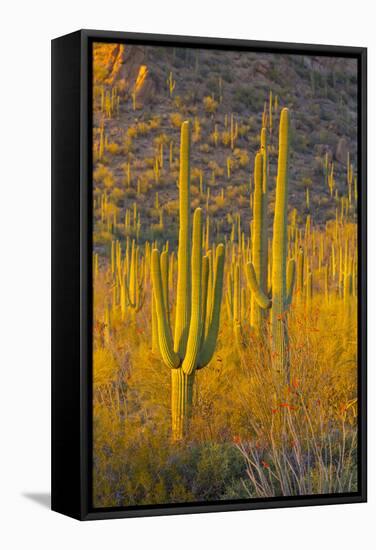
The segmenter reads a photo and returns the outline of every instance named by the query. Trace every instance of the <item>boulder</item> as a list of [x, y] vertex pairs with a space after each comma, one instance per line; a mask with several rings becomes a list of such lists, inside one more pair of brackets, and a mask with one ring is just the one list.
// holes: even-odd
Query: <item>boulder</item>
[[349, 146], [347, 141], [345, 137], [341, 137], [339, 140], [336, 148], [335, 157], [337, 161], [343, 164], [347, 164], [347, 157], [349, 149]]

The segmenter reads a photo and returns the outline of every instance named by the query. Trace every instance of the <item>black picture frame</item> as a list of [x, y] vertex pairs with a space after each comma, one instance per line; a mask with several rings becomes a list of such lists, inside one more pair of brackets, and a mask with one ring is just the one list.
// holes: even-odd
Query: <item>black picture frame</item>
[[[268, 42], [228, 39], [174, 36], [91, 30], [81, 30], [52, 40], [52, 509], [77, 519], [85, 520], [240, 510], [365, 502], [367, 498], [367, 309], [367, 227], [366, 212], [367, 190], [367, 49], [354, 47]], [[359, 267], [358, 334], [358, 396], [359, 408], [358, 473], [359, 491], [355, 493], [212, 502], [206, 503], [143, 506], [124, 508], [93, 508], [91, 504], [91, 431], [92, 291], [91, 139], [91, 44], [95, 41], [119, 42], [148, 45], [211, 48], [229, 50], [349, 57], [357, 59], [358, 63], [358, 240]]]

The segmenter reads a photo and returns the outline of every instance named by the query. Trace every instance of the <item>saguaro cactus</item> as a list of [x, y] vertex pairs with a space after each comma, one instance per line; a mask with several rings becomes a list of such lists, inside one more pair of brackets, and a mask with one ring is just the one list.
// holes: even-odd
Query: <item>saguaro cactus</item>
[[288, 195], [288, 165], [289, 143], [289, 110], [285, 107], [281, 112], [279, 132], [279, 148], [275, 211], [274, 216], [272, 254], [273, 258], [272, 267], [272, 295], [271, 299], [264, 293], [257, 280], [253, 264], [249, 262], [246, 267], [247, 280], [252, 292], [260, 307], [264, 309], [271, 308], [271, 337], [273, 366], [289, 379], [289, 365], [288, 334], [286, 318], [286, 314], [291, 302], [295, 278], [295, 261], [291, 260], [287, 263], [288, 246], [287, 241], [287, 232], [288, 222], [287, 217]]
[[170, 96], [171, 98], [173, 95], [173, 93], [175, 88], [176, 82], [173, 78], [173, 74], [172, 71], [170, 71], [169, 76], [166, 82], [167, 82], [168, 87]]
[[[267, 228], [267, 201], [268, 195], [267, 172], [267, 155], [266, 128], [263, 128], [261, 134], [261, 149], [255, 156], [254, 178], [253, 213], [254, 213], [252, 231], [252, 256], [255, 275], [257, 283], [264, 294], [267, 294], [268, 247]], [[262, 335], [263, 321], [265, 317], [263, 308], [261, 308], [256, 298], [252, 295], [251, 304], [251, 324], [252, 328], [258, 335]]]
[[[141, 310], [144, 302], [143, 281], [144, 276], [142, 266], [140, 271], [139, 266], [139, 249], [134, 240], [132, 242], [131, 256], [129, 266], [124, 272], [120, 282], [121, 310], [123, 320], [124, 319], [128, 310], [134, 320], [135, 318], [135, 314]], [[129, 262], [129, 257], [126, 261]]]
[[182, 439], [186, 433], [191, 410], [194, 378], [196, 370], [204, 367], [210, 362], [215, 349], [219, 326], [222, 295], [225, 250], [223, 243], [216, 247], [214, 268], [214, 282], [210, 290], [207, 282], [213, 275], [210, 271], [210, 264], [208, 256], [202, 254], [202, 212], [199, 207], [194, 211], [193, 234], [191, 239], [190, 184], [190, 124], [187, 120], [182, 124], [181, 134], [179, 193], [180, 201], [180, 218], [178, 256], [178, 268], [175, 331], [173, 339], [168, 313], [169, 309], [167, 292], [168, 284], [168, 273], [162, 266], [168, 264], [164, 257], [167, 252], [160, 253], [156, 248], [152, 253], [152, 278], [158, 324], [158, 337], [160, 353], [165, 364], [171, 368], [172, 380], [172, 433], [174, 441]]
[[303, 300], [304, 278], [304, 252], [303, 248], [300, 248], [297, 257], [297, 293], [299, 300]]
[[[241, 321], [243, 317], [242, 314], [242, 291], [240, 281], [240, 268], [239, 261], [233, 262], [228, 272], [227, 287], [226, 300], [229, 319], [232, 321], [235, 340], [237, 345], [242, 345], [242, 336]], [[243, 300], [244, 302], [244, 295]]]

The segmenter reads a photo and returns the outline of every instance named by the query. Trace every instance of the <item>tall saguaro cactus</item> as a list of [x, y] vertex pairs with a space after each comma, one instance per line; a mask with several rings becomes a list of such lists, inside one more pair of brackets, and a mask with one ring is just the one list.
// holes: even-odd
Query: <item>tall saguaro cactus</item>
[[[174, 441], [182, 439], [186, 433], [192, 405], [192, 397], [195, 372], [209, 363], [214, 353], [218, 334], [222, 296], [225, 249], [223, 244], [218, 245], [215, 252], [214, 267], [207, 256], [202, 253], [202, 212], [200, 208], [195, 209], [193, 220], [193, 233], [191, 238], [190, 185], [190, 123], [186, 121], [182, 125], [181, 134], [179, 193], [180, 197], [180, 220], [178, 254], [178, 270], [177, 291], [174, 338], [170, 327], [168, 296], [168, 271], [162, 267], [168, 264], [165, 250], [161, 255], [157, 249], [153, 249], [151, 270], [158, 326], [158, 338], [160, 353], [165, 364], [171, 368], [172, 414], [172, 433]], [[208, 285], [209, 279], [214, 281], [212, 285]]]
[[[267, 156], [266, 127], [261, 130], [261, 150], [256, 154], [254, 166], [253, 222], [252, 231], [252, 257], [256, 280], [263, 293], [267, 294], [268, 252], [267, 221], [268, 188], [267, 177]], [[251, 325], [253, 330], [259, 335], [263, 335], [263, 322], [265, 317], [264, 310], [259, 305], [256, 298], [252, 295], [251, 304]]]
[[272, 257], [272, 299], [268, 297], [261, 287], [257, 279], [255, 269], [252, 263], [248, 263], [246, 267], [247, 280], [252, 292], [260, 307], [264, 309], [271, 309], [271, 327], [272, 359], [274, 368], [285, 375], [289, 380], [289, 364], [288, 335], [286, 313], [291, 303], [293, 289], [295, 281], [295, 261], [291, 260], [287, 263], [288, 248], [287, 237], [288, 222], [287, 218], [288, 202], [288, 166], [289, 144], [289, 110], [285, 107], [281, 112], [279, 132], [279, 150], [275, 208], [273, 230]]

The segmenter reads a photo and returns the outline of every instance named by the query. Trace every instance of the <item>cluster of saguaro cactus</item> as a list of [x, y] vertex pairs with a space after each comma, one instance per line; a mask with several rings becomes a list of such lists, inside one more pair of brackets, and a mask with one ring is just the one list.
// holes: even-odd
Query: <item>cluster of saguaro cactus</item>
[[[138, 240], [141, 227], [141, 223], [140, 214], [137, 207], [137, 203], [135, 201], [132, 208], [127, 208], [125, 212], [124, 223], [124, 233], [126, 237], [130, 236], [134, 236]], [[116, 223], [115, 226], [116, 229]]]
[[[239, 166], [238, 149], [228, 153], [221, 168], [215, 161], [195, 171], [194, 182], [198, 187], [195, 199], [206, 208], [205, 221], [200, 207], [195, 210], [192, 221], [190, 190], [190, 123], [184, 122], [181, 128], [179, 190], [179, 238], [177, 258], [163, 239], [163, 228], [169, 228], [164, 215], [172, 217], [167, 202], [164, 211], [161, 205], [167, 172], [175, 169], [173, 142], [159, 139], [150, 163], [150, 178], [158, 187], [150, 204], [155, 208], [150, 240], [145, 242], [148, 232], [141, 233], [140, 202], [124, 209], [107, 183], [94, 198], [97, 223], [107, 241], [112, 240], [110, 266], [106, 272], [106, 282], [110, 281], [112, 297], [106, 297], [103, 315], [105, 329], [103, 339], [105, 345], [112, 345], [117, 323], [128, 320], [134, 322], [150, 289], [151, 349], [171, 368], [172, 422], [173, 439], [180, 440], [186, 434], [191, 410], [195, 373], [210, 361], [215, 349], [218, 335], [224, 273], [225, 268], [227, 318], [241, 357], [251, 329], [258, 339], [249, 341], [266, 345], [269, 332], [271, 357], [274, 368], [289, 381], [290, 363], [288, 320], [292, 298], [295, 306], [293, 322], [313, 324], [320, 297], [325, 296], [324, 307], [333, 308], [334, 304], [340, 304], [346, 330], [354, 331], [353, 305], [357, 290], [356, 228], [353, 205], [357, 198], [356, 175], [348, 154], [346, 182], [337, 185], [334, 176], [334, 164], [326, 153], [323, 162], [324, 180], [331, 196], [330, 202], [336, 214], [335, 220], [314, 226], [314, 208], [310, 214], [310, 181], [306, 185], [306, 209], [303, 213], [293, 209], [288, 220], [289, 110], [283, 109], [280, 117], [277, 173], [273, 233], [268, 240], [268, 188], [269, 162], [274, 156], [276, 140], [272, 135], [276, 126], [277, 99], [270, 91], [269, 104], [265, 101], [259, 151], [255, 154], [253, 176], [250, 185], [250, 206], [252, 221], [246, 224], [238, 211], [225, 210], [223, 217], [215, 216], [215, 207], [226, 208], [226, 202], [232, 195], [232, 181]], [[138, 176], [139, 168], [129, 160], [123, 164], [123, 182], [128, 189], [137, 182], [137, 198], [146, 191], [149, 184], [144, 177]], [[239, 130], [233, 114], [225, 117], [222, 143], [234, 149]], [[103, 116], [99, 132], [98, 159], [102, 158], [108, 149]], [[93, 274], [96, 282], [101, 280], [102, 266], [97, 251], [93, 257]], [[219, 147], [221, 137], [217, 119], [210, 139]], [[176, 302], [170, 313], [170, 296], [175, 285], [174, 274], [177, 274]], [[164, 162], [164, 143], [169, 145], [169, 161]], [[200, 122], [196, 117], [194, 125], [196, 134], [200, 134]], [[229, 183], [226, 191], [219, 185], [226, 176]], [[209, 186], [210, 170], [217, 189]], [[124, 255], [121, 248], [121, 238], [126, 244]], [[223, 237], [225, 245], [213, 245]], [[220, 233], [224, 225], [228, 233]]]
[[134, 239], [131, 241], [127, 237], [125, 253], [123, 255], [119, 239], [111, 242], [111, 252], [110, 275], [112, 283], [113, 294], [112, 301], [112, 310], [115, 311], [120, 307], [121, 317], [122, 320], [128, 318], [134, 322], [136, 314], [140, 311], [144, 303], [144, 287], [145, 263], [145, 257], [140, 258], [140, 250]]
[[94, 99], [99, 105], [99, 112], [107, 118], [112, 118], [119, 113], [119, 109], [120, 99], [119, 92], [117, 86], [106, 87], [103, 85], [94, 88]]
[[[141, 269], [140, 271], [139, 258], [139, 249], [134, 240], [132, 240], [130, 259], [126, 256], [125, 263], [126, 268], [120, 276], [120, 301], [122, 316], [124, 319], [128, 310], [131, 314], [133, 319], [135, 315], [139, 310], [140, 311], [144, 303], [143, 282], [143, 264], [141, 264]], [[129, 249], [128, 247], [127, 253], [129, 253]], [[119, 268], [121, 273], [121, 265]]]
[[353, 281], [351, 295], [356, 296], [357, 257], [356, 232], [356, 225], [351, 223], [348, 197], [342, 197], [337, 206], [335, 220], [327, 222], [324, 229], [315, 227], [312, 220], [311, 215], [307, 215], [304, 229], [300, 229], [292, 220], [289, 229], [289, 255], [295, 259], [297, 267], [296, 296], [297, 302], [303, 304], [307, 313], [312, 312], [312, 305], [315, 300], [315, 288], [323, 290], [327, 304], [339, 298], [344, 299], [347, 275], [351, 275]]
[[269, 101], [264, 101], [264, 107], [262, 115], [262, 128], [269, 128], [270, 139], [272, 139], [273, 128], [274, 124], [274, 117], [277, 114], [279, 105], [278, 95], [273, 96], [273, 92], [271, 89], [269, 92]]
[[[217, 245], [213, 266], [209, 260], [208, 255], [202, 255], [202, 212], [200, 208], [195, 209], [193, 220], [193, 232], [191, 236], [190, 169], [190, 123], [187, 121], [182, 124], [181, 138], [179, 192], [180, 223], [179, 230], [177, 289], [174, 339], [170, 323], [168, 292], [168, 251], [160, 253], [156, 248], [152, 252], [152, 279], [158, 330], [158, 346], [164, 363], [171, 368], [172, 382], [172, 433], [175, 440], [181, 439], [187, 430], [192, 402], [192, 394], [195, 372], [209, 363], [214, 353], [218, 332], [221, 306], [225, 249], [223, 244]], [[209, 289], [209, 280], [214, 281]]]

